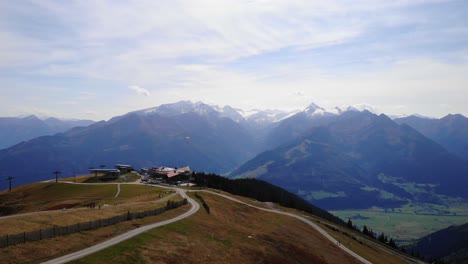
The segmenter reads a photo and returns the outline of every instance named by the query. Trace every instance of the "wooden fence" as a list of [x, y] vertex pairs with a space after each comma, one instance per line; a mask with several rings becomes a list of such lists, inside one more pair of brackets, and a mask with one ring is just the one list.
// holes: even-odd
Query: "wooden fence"
[[87, 230], [92, 230], [116, 224], [125, 221], [136, 219], [140, 219], [145, 217], [158, 215], [168, 210], [180, 207], [181, 206], [187, 204], [187, 200], [185, 199], [178, 202], [168, 201], [166, 206], [141, 212], [129, 212], [109, 218], [96, 220], [87, 222], [83, 222], [66, 226], [55, 226], [30, 232], [24, 232], [15, 234], [0, 236], [0, 248], [28, 242], [35, 241], [57, 237], [75, 233]]

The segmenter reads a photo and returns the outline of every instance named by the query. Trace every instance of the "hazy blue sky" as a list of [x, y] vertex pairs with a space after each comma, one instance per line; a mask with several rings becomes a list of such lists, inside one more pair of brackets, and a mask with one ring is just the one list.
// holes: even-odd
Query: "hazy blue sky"
[[72, 1], [0, 1], [0, 116], [12, 116], [30, 113], [70, 118], [105, 119], [131, 111], [181, 100], [199, 101], [248, 109], [257, 108], [301, 109], [313, 102], [325, 107], [349, 105], [369, 105], [379, 112], [398, 115], [416, 113], [439, 117], [449, 113], [468, 114], [468, 1], [379, 0], [255, 1], [232, 0], [194, 1], [116, 1]]

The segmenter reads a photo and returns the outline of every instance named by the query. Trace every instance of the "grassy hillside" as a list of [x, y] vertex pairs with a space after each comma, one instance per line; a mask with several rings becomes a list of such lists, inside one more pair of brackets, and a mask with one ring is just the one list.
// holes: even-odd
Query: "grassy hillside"
[[188, 210], [188, 206], [181, 207], [156, 216], [147, 217], [142, 219], [136, 219], [131, 221], [127, 221], [114, 225], [90, 231], [82, 231], [82, 232], [40, 241], [32, 242], [4, 248], [0, 248], [0, 255], [1, 263], [9, 264], [26, 263], [40, 263], [70, 253], [89, 247], [130, 230], [134, 229], [140, 226], [162, 221], [172, 218], [181, 214]]
[[73, 184], [63, 183], [47, 182], [45, 183], [37, 183], [25, 185], [15, 188], [10, 192], [6, 191], [0, 192], [0, 216], [22, 213], [53, 210], [68, 208], [82, 208], [91, 203], [96, 203], [97, 206], [106, 204], [115, 205], [132, 202], [138, 202], [153, 201], [161, 196], [167, 195], [159, 188], [140, 185], [132, 185], [131, 187], [125, 184], [120, 185], [121, 190], [117, 198], [115, 196], [118, 191], [118, 184]]
[[[338, 249], [337, 245], [329, 241], [313, 229], [297, 219], [260, 210], [236, 203], [212, 194], [199, 192], [210, 209], [210, 214], [202, 208], [194, 216], [164, 227], [155, 229], [78, 261], [78, 263], [194, 263], [235, 263], [239, 262], [250, 263], [358, 263], [355, 259]], [[89, 184], [81, 185], [61, 183], [37, 183], [16, 188], [11, 192], [0, 192], [3, 202], [23, 204], [25, 210], [33, 211], [34, 204], [42, 204], [47, 206], [61, 202], [80, 201], [80, 197], [86, 201], [99, 198], [110, 203], [100, 209], [72, 208], [65, 210], [46, 211], [10, 218], [0, 218], [1, 231], [0, 235], [31, 231], [56, 225], [65, 225], [107, 217], [128, 211], [139, 211], [160, 206], [165, 203], [165, 199], [178, 199], [172, 191], [150, 186], [130, 184], [120, 184], [120, 195], [114, 199], [117, 189], [117, 184]], [[182, 207], [156, 216], [128, 221], [91, 231], [84, 231], [74, 234], [0, 249], [0, 258], [3, 263], [37, 263], [85, 248], [122, 233], [140, 226], [172, 218], [188, 210], [188, 206]], [[334, 223], [310, 214], [269, 202], [263, 202], [244, 197], [237, 197], [244, 201], [261, 207], [274, 208], [310, 217], [346, 246], [374, 263], [403, 263], [401, 259], [374, 245], [361, 240], [358, 233], [349, 230], [344, 232], [345, 226], [340, 232], [329, 228], [324, 224], [335, 225]], [[262, 189], [252, 190], [254, 194]]]
[[[119, 196], [115, 197], [118, 188], [116, 184], [108, 185], [78, 185], [62, 183], [39, 183], [22, 186], [10, 192], [0, 192], [0, 197], [2, 204], [0, 208], [19, 208], [15, 213], [28, 214], [7, 218], [0, 218], [0, 236], [9, 234], [13, 234], [58, 226], [62, 226], [111, 217], [128, 212], [144, 211], [165, 205], [168, 199], [177, 200], [181, 198], [170, 190], [142, 185], [121, 184]], [[86, 205], [96, 202], [96, 208], [90, 209]], [[69, 208], [63, 211], [55, 209]]]
[[231, 179], [212, 174], [198, 173], [194, 173], [193, 177], [198, 186], [204, 186], [225, 191], [235, 195], [239, 195], [255, 199], [259, 201], [277, 203], [283, 206], [293, 208], [310, 213], [341, 225], [345, 224], [341, 219], [322, 209], [317, 207], [294, 194], [282, 188], [261, 180], [251, 179]]
[[[156, 229], [85, 258], [79, 260], [73, 263], [100, 263], [104, 262], [121, 263], [286, 263], [358, 263], [356, 260], [339, 250], [336, 245], [330, 242], [308, 226], [298, 220], [288, 217], [265, 212], [239, 204], [211, 194], [200, 193], [210, 208], [210, 215], [204, 210], [198, 211], [194, 216], [164, 227]], [[404, 263], [398, 258], [390, 255], [380, 250], [355, 242], [352, 246], [353, 250], [358, 250], [375, 263]]]
[[117, 193], [117, 187], [113, 185], [74, 185], [63, 183], [51, 183], [36, 183], [21, 186], [13, 189], [12, 192], [4, 191], [0, 193], [0, 215], [6, 215], [18, 213], [23, 213], [27, 212], [69, 208], [90, 202], [103, 199], [110, 199]]

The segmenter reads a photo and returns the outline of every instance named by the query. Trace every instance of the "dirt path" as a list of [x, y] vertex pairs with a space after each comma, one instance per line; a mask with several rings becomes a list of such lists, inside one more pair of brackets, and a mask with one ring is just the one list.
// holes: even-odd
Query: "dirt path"
[[259, 207], [249, 204], [227, 195], [221, 194], [215, 192], [204, 190], [199, 190], [195, 191], [189, 191], [192, 192], [204, 192], [216, 195], [238, 203], [264, 211], [270, 212], [283, 215], [289, 216], [297, 219], [305, 223], [315, 229], [333, 243], [337, 245], [344, 251], [363, 263], [368, 264], [372, 264], [371, 262], [365, 259], [359, 255], [343, 245], [337, 240], [330, 235], [324, 230], [316, 224], [309, 220], [301, 216], [291, 213], [283, 212], [278, 210], [272, 209], [268, 209]]
[[120, 188], [120, 182], [117, 186], [117, 190], [118, 188], [116, 195], [115, 194], [114, 198], [117, 198], [120, 193], [121, 189]]
[[158, 227], [170, 224], [188, 217], [197, 212], [200, 208], [199, 204], [189, 197], [186, 194], [183, 190], [177, 189], [177, 191], [183, 198], [187, 198], [187, 200], [191, 206], [191, 209], [185, 213], [174, 218], [160, 222], [144, 226], [130, 231], [108, 240], [88, 248], [45, 262], [42, 264], [57, 264], [66, 263], [83, 257], [94, 253], [117, 244], [125, 240], [129, 239], [149, 230]]

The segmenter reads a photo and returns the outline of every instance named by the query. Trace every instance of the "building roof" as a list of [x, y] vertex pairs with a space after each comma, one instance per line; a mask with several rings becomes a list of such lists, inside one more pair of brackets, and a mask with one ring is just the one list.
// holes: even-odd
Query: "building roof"
[[175, 168], [167, 167], [159, 167], [157, 168], [153, 168], [155, 171], [160, 172], [166, 172], [173, 171], [177, 170]]
[[97, 169], [89, 169], [90, 172], [114, 172], [119, 173], [121, 172], [117, 169], [108, 169], [101, 168]]
[[134, 166], [131, 165], [119, 164], [114, 165], [117, 167], [127, 168], [131, 168]]
[[190, 172], [191, 171], [189, 166], [184, 166], [186, 167], [178, 168], [177, 171], [186, 172]]
[[184, 173], [190, 172], [190, 169], [187, 165], [186, 167], [178, 168], [179, 169], [168, 167], [164, 167], [152, 168], [151, 170], [159, 174], [162, 174], [167, 176], [170, 178], [178, 175]]
[[178, 172], [169, 172], [166, 174], [168, 178], [170, 178], [180, 175], [180, 173]]

